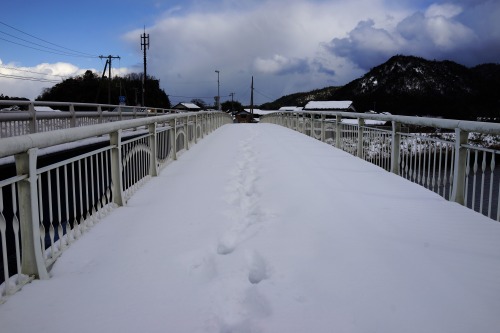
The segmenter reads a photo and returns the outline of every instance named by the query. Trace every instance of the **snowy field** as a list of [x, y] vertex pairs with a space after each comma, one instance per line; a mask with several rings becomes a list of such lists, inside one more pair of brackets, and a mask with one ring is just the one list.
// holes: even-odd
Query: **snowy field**
[[177, 332], [307, 332], [460, 333], [500, 331], [500, 224], [461, 206], [446, 201], [436, 194], [337, 149], [285, 128], [264, 124], [225, 125], [193, 147], [137, 192], [126, 206], [115, 210], [68, 249], [55, 264], [49, 280], [32, 282], [0, 306], [0, 332], [20, 332]]

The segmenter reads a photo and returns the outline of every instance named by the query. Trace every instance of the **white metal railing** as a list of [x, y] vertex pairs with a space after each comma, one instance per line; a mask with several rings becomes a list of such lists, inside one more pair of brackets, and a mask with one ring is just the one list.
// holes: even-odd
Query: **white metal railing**
[[[114, 207], [124, 205], [145, 180], [158, 175], [159, 171], [172, 161], [176, 160], [178, 155], [217, 128], [232, 121], [230, 116], [220, 112], [195, 112], [167, 115], [115, 122], [0, 139], [0, 158], [14, 160], [13, 172], [9, 176], [7, 170], [0, 175], [0, 303], [33, 278], [48, 279], [48, 270], [60, 254], [83, 233], [96, 223]], [[45, 158], [40, 152], [44, 148], [71, 143], [80, 144], [79, 151], [63, 158]], [[97, 139], [98, 145], [86, 146], [83, 140]], [[72, 152], [65, 151], [66, 156]]]
[[[0, 106], [9, 106], [14, 104], [29, 109], [26, 111], [0, 111], [0, 138], [44, 132], [60, 129], [92, 125], [121, 120], [125, 120], [148, 117], [164, 114], [177, 113], [178, 110], [149, 107], [80, 103], [35, 101], [4, 101], [0, 100]], [[36, 106], [50, 107], [54, 109], [54, 112], [40, 111], [36, 111]], [[57, 109], [63, 109], [63, 112]]]
[[[278, 112], [261, 117], [260, 121], [285, 126], [320, 140], [368, 161], [437, 193], [449, 200], [462, 204], [495, 220], [500, 221], [500, 170], [496, 166], [500, 160], [500, 149], [486, 148], [470, 142], [469, 137], [489, 135], [495, 138], [500, 143], [500, 124], [432, 118], [344, 112], [303, 112]], [[389, 128], [380, 128], [365, 125], [365, 120], [379, 120], [392, 124]], [[422, 127], [435, 129], [435, 134], [421, 133], [417, 130], [412, 132], [407, 127], [417, 128]], [[357, 119], [357, 124], [346, 124], [341, 121], [347, 119]], [[402, 129], [406, 126], [406, 132]]]

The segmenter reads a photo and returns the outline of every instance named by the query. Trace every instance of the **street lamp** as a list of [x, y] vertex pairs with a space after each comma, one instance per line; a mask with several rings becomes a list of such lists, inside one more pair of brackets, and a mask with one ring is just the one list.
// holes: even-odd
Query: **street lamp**
[[215, 71], [217, 74], [218, 91], [217, 98], [217, 110], [220, 111], [220, 85], [219, 76], [220, 72], [219, 70], [215, 70]]

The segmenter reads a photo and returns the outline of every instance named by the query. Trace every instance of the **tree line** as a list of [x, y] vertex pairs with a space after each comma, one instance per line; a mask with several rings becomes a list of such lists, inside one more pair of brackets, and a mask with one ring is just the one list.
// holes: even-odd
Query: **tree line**
[[[125, 104], [133, 106], [141, 105], [142, 99], [142, 74], [131, 73], [121, 77], [116, 76], [110, 79], [105, 76], [101, 78], [94, 72], [87, 70], [83, 75], [69, 78], [57, 84], [50, 88], [46, 88], [36, 99], [36, 101], [51, 101], [104, 104], [119, 104], [121, 95], [125, 100]], [[146, 106], [152, 106], [162, 108], [171, 108], [170, 100], [164, 90], [160, 88], [160, 82], [152, 76], [147, 76], [145, 83], [145, 102]]]

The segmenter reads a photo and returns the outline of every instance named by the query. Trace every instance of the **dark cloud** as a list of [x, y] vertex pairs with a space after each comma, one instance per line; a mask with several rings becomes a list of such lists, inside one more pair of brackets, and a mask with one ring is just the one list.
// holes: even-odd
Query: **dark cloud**
[[469, 66], [490, 62], [500, 62], [500, 56], [500, 4], [496, 1], [467, 1], [453, 1], [447, 4], [434, 4], [427, 7], [425, 11], [416, 12], [401, 20], [391, 29], [377, 28], [375, 22], [371, 20], [359, 22], [355, 28], [349, 32], [347, 38], [336, 38], [326, 45], [327, 50], [336, 56], [346, 58], [361, 68], [366, 70], [385, 61], [394, 54], [408, 54], [420, 56], [431, 59], [450, 59]]
[[385, 30], [375, 28], [372, 20], [358, 22], [360, 23], [349, 33], [347, 38], [334, 38], [330, 43], [325, 45], [327, 49], [337, 56], [347, 58], [356, 64], [361, 68], [368, 69], [374, 65], [383, 62], [394, 53], [397, 48], [397, 43], [393, 36]]

